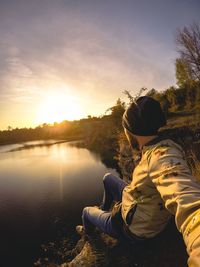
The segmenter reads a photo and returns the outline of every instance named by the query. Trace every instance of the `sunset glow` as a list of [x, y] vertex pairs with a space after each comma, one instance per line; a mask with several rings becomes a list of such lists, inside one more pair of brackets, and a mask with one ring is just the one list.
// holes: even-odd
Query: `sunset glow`
[[106, 110], [114, 105], [117, 99], [128, 100], [122, 92], [127, 89], [133, 96], [143, 87], [150, 89], [154, 88], [160, 92], [176, 84], [175, 70], [174, 63], [177, 55], [174, 37], [176, 30], [188, 25], [194, 21], [199, 22], [199, 0], [181, 1], [139, 0], [110, 1], [90, 0], [36, 0], [32, 1], [22, 0], [13, 1], [0, 1], [0, 52], [0, 130], [11, 128], [35, 127], [43, 123], [50, 123], [85, 118], [89, 115], [94, 116], [103, 116]]
[[38, 108], [37, 116], [36, 120], [39, 124], [44, 123], [49, 123], [60, 122], [64, 120], [73, 120], [77, 119], [81, 117], [81, 111], [80, 106], [77, 99], [74, 97], [54, 92], [49, 95], [46, 96], [41, 102]]

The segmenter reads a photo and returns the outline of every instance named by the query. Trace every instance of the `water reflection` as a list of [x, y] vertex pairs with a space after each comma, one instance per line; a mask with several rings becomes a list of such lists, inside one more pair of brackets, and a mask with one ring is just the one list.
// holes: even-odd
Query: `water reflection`
[[[56, 237], [58, 229], [55, 226], [55, 221], [61, 221], [66, 231], [72, 231], [75, 224], [80, 222], [81, 211], [84, 206], [97, 204], [100, 200], [102, 196], [102, 178], [105, 173], [109, 171], [116, 175], [115, 170], [108, 169], [102, 163], [99, 156], [85, 149], [72, 146], [68, 143], [56, 143], [52, 140], [47, 145], [44, 141], [36, 142], [29, 142], [22, 144], [9, 145], [0, 147], [0, 210], [1, 214], [0, 227], [1, 242], [0, 240], [1, 258], [4, 266], [32, 266], [31, 261], [37, 256], [37, 252], [41, 243]], [[12, 250], [13, 254], [12, 260], [9, 256]], [[20, 265], [15, 264], [20, 261]]]

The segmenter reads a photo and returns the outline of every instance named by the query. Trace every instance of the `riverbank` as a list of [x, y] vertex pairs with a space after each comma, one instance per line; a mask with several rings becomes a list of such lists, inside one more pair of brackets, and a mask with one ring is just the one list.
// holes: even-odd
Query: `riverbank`
[[162, 235], [151, 241], [144, 243], [137, 244], [137, 246], [132, 245], [122, 242], [120, 242], [108, 236], [97, 231], [91, 238], [90, 240], [86, 240], [75, 235], [74, 240], [80, 239], [76, 243], [66, 238], [56, 242], [48, 244], [42, 247], [42, 257], [34, 263], [35, 267], [106, 267], [128, 267], [132, 266], [139, 267], [175, 267], [179, 266], [183, 267], [187, 267], [187, 255], [182, 237], [178, 232], [172, 220], [168, 226], [162, 234]]

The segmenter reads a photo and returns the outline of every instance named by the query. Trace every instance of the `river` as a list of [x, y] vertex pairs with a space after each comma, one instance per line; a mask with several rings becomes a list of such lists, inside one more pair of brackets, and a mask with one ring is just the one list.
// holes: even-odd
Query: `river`
[[74, 142], [67, 142], [55, 143], [55, 140], [41, 141], [30, 142], [0, 146], [0, 238], [0, 266], [5, 267], [26, 267], [33, 266], [33, 262], [37, 258], [41, 244], [55, 239], [64, 233], [73, 233], [76, 224], [81, 223], [81, 212], [83, 208], [88, 205], [98, 205], [101, 200], [103, 192], [102, 179], [103, 175], [108, 172], [118, 175], [114, 169], [108, 169], [101, 161], [99, 155], [83, 148], [78, 148], [74, 146]]

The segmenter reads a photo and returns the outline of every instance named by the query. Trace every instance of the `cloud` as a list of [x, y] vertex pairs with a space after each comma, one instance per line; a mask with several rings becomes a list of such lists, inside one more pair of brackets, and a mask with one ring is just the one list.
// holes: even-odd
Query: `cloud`
[[[2, 79], [7, 79], [7, 90], [19, 90], [20, 86], [24, 88], [28, 83], [34, 85], [34, 87], [39, 86], [48, 79], [50, 84], [56, 76], [60, 81], [68, 83], [74, 88], [78, 90], [84, 89], [85, 93], [92, 90], [108, 90], [112, 93], [121, 91], [124, 86], [137, 88], [143, 85], [144, 75], [147, 85], [154, 85], [162, 86], [157, 74], [160, 66], [158, 60], [152, 63], [152, 55], [159, 50], [155, 50], [159, 46], [140, 34], [129, 29], [125, 30], [120, 29], [117, 36], [111, 32], [112, 28], [108, 30], [102, 28], [98, 25], [92, 24], [94, 18], [90, 19], [86, 17], [78, 10], [68, 7], [63, 10], [55, 7], [52, 1], [48, 1], [49, 6], [45, 0], [42, 5], [31, 5], [33, 9], [30, 14], [30, 6], [21, 1], [23, 4], [22, 12], [18, 7], [11, 20], [9, 17], [10, 13], [4, 15], [7, 30], [2, 32], [5, 42], [2, 50], [5, 55], [1, 55], [1, 60], [3, 64], [4, 73], [0, 74]], [[164, 84], [168, 82], [162, 74], [162, 80]], [[39, 10], [39, 15], [35, 12]]]
[[[105, 109], [119, 97], [124, 89], [136, 91], [145, 86], [149, 88], [164, 89], [171, 85], [175, 82], [174, 75], [174, 61], [176, 54], [172, 43], [173, 27], [176, 28], [175, 21], [180, 19], [176, 12], [181, 5], [179, 2], [172, 5], [172, 1], [168, 4], [162, 5], [155, 0], [154, 7], [144, 1], [130, 0], [122, 1], [70, 0], [39, 0], [29, 1], [25, 0], [5, 1], [0, 1], [0, 103], [35, 103], [41, 99], [49, 92], [55, 90], [62, 93], [71, 94], [81, 98], [86, 110], [89, 106], [94, 113], [98, 106], [98, 112]], [[172, 23], [164, 13], [165, 10], [172, 11]], [[189, 9], [192, 17], [192, 8]]]

